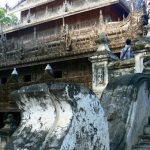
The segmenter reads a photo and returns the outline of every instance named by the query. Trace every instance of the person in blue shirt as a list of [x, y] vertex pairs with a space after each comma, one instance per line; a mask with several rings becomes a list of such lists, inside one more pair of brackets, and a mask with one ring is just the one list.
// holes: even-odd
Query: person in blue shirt
[[129, 59], [134, 57], [134, 53], [131, 46], [131, 41], [132, 40], [128, 39], [127, 38], [125, 47], [121, 50], [120, 59], [123, 60]]

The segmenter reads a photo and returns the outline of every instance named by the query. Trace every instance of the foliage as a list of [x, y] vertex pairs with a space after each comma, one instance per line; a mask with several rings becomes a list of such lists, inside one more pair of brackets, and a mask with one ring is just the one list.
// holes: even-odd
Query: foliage
[[0, 8], [0, 24], [4, 24], [2, 25], [9, 24], [7, 25], [13, 24], [17, 24], [18, 20], [18, 18], [14, 15], [10, 14], [12, 15], [8, 15], [5, 9], [4, 8]]

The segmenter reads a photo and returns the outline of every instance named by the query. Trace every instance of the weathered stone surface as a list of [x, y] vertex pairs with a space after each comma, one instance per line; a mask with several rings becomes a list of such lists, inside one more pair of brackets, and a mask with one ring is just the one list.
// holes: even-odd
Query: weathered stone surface
[[12, 137], [10, 141], [7, 145], [5, 149], [8, 150], [19, 150], [23, 149], [30, 150], [85, 150], [109, 150], [109, 136], [107, 123], [104, 112], [97, 97], [91, 91], [86, 88], [76, 85], [59, 83], [61, 84], [40, 84], [24, 87], [19, 90], [12, 93], [12, 96], [16, 101], [19, 107], [22, 112], [22, 118], [21, 123], [19, 127]]
[[149, 135], [150, 135], [150, 124], [149, 126], [145, 126], [144, 129], [144, 134]]
[[133, 148], [133, 150], [150, 150], [150, 146], [145, 144], [146, 145], [138, 145]]
[[106, 113], [108, 120], [109, 124], [110, 144], [110, 149], [113, 150], [131, 150], [132, 146], [136, 144], [138, 140], [139, 135], [142, 135], [144, 124], [145, 126], [148, 116], [150, 116], [150, 108], [149, 110], [150, 104], [150, 77], [149, 75], [139, 74], [131, 74], [133, 75], [129, 75], [121, 76], [110, 81], [106, 89], [103, 93], [102, 98], [102, 105]]
[[144, 126], [144, 130], [143, 135], [139, 136], [139, 138], [138, 142], [134, 147], [133, 145], [133, 150], [149, 150], [150, 148], [150, 128], [149, 130], [150, 126], [149, 125], [145, 125], [147, 126]]

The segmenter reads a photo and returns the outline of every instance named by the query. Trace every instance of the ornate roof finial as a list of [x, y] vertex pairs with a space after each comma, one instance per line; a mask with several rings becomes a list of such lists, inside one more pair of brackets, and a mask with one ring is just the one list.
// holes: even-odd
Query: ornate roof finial
[[10, 82], [12, 79], [14, 83], [14, 81], [17, 82], [18, 82], [18, 76], [19, 78], [18, 73], [16, 69], [17, 68], [14, 68], [11, 74], [11, 78], [9, 82]]
[[103, 17], [102, 10], [100, 10], [99, 22], [102, 23], [103, 23], [104, 19]]
[[34, 27], [34, 34], [33, 32], [34, 36], [34, 41], [36, 38], [36, 33], [37, 35], [36, 31], [36, 27]]
[[17, 75], [18, 75], [18, 73], [16, 69], [17, 68], [14, 68], [11, 74], [12, 76]]
[[64, 11], [67, 12], [68, 10], [68, 4], [67, 0], [65, 0], [64, 5]]
[[131, 8], [131, 12], [135, 11], [134, 10], [134, 0], [131, 0], [130, 3]]
[[65, 22], [64, 15], [62, 19], [63, 19], [63, 28], [65, 26]]
[[46, 8], [45, 13], [48, 14], [48, 6], [46, 6]]
[[48, 63], [45, 69], [45, 73], [46, 71], [49, 75], [53, 75], [53, 69], [52, 68]]
[[30, 23], [31, 21], [31, 12], [29, 8], [27, 16], [27, 23]]
[[123, 17], [122, 18], [124, 22], [125, 19], [125, 15], [123, 13]]

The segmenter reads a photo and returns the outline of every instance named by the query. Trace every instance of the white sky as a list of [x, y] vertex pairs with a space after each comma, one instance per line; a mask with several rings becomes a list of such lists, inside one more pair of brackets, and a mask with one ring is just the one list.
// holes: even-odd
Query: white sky
[[0, 0], [0, 7], [5, 7], [6, 2], [10, 7], [11, 7], [15, 6], [19, 0]]
[[[21, 0], [0, 0], [0, 7], [4, 7], [5, 8], [6, 3], [7, 3], [9, 7], [14, 7], [18, 2], [19, 1]], [[20, 12], [16, 12], [15, 14], [18, 18], [20, 21]]]

